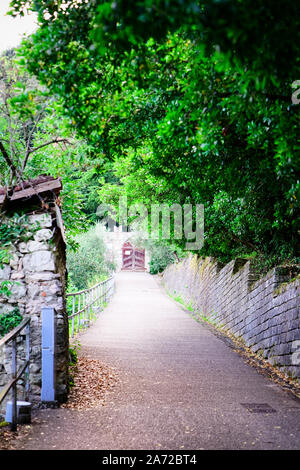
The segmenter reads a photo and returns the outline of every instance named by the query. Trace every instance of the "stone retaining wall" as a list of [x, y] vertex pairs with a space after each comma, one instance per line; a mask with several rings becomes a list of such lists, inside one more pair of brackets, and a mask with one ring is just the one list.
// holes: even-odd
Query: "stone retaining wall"
[[[67, 396], [68, 370], [68, 322], [65, 305], [65, 284], [66, 280], [65, 247], [60, 228], [57, 226], [55, 212], [29, 215], [29, 220], [34, 228], [30, 241], [22, 242], [13, 248], [10, 262], [0, 272], [0, 280], [6, 280], [13, 281], [10, 297], [0, 299], [0, 313], [6, 313], [17, 307], [24, 319], [30, 316], [31, 320], [30, 390], [30, 399], [35, 403], [40, 402], [41, 382], [41, 307], [54, 307], [56, 311], [56, 395], [57, 401], [64, 401]], [[11, 345], [0, 349], [0, 388], [8, 382], [10, 371]], [[20, 366], [25, 355], [25, 344], [21, 337], [18, 341], [18, 360]], [[20, 380], [18, 399], [22, 399], [23, 389], [23, 384]], [[3, 413], [5, 402], [1, 408]]]
[[189, 306], [198, 314], [233, 334], [244, 341], [253, 351], [260, 354], [289, 375], [300, 378], [300, 287], [300, 266], [284, 267], [277, 267], [273, 269], [264, 277], [258, 280], [251, 266], [250, 262], [243, 259], [234, 260], [223, 267], [211, 258], [199, 258], [191, 255], [183, 261], [169, 266], [163, 274], [163, 283], [166, 289], [171, 295], [180, 296], [185, 305]]

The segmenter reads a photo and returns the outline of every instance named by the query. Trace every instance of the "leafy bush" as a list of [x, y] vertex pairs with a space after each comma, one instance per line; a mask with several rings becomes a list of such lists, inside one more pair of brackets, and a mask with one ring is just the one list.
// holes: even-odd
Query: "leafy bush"
[[11, 294], [11, 288], [14, 283], [14, 281], [5, 280], [0, 282], [0, 295], [5, 297], [9, 297]]
[[78, 353], [80, 349], [81, 346], [80, 345], [78, 342], [75, 342], [69, 349], [69, 362], [70, 366], [73, 366], [77, 364], [78, 360]]
[[75, 251], [68, 250], [67, 255], [67, 266], [69, 277], [69, 286], [68, 291], [80, 290], [85, 289], [98, 282], [108, 277], [115, 267], [113, 263], [107, 260], [106, 256], [107, 250], [100, 231], [96, 225], [91, 228], [86, 232], [76, 237], [76, 240], [78, 244], [78, 249]]
[[28, 218], [25, 216], [19, 216], [18, 214], [14, 214], [11, 218], [5, 218], [1, 217], [0, 231], [1, 249], [4, 247], [10, 246], [13, 242], [18, 241], [27, 240], [32, 234], [29, 235], [28, 230], [29, 229], [28, 224]]
[[162, 272], [170, 264], [175, 262], [176, 257], [173, 248], [166, 243], [160, 242], [153, 242], [150, 246], [150, 271], [151, 274], [156, 274]]
[[17, 307], [12, 310], [12, 311], [5, 314], [0, 314], [0, 336], [5, 336], [7, 333], [20, 324], [23, 318], [18, 308]]

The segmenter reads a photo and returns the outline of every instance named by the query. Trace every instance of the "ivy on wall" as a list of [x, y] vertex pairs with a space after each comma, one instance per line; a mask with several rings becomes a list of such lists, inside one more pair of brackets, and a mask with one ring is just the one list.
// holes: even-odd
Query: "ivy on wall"
[[0, 337], [5, 335], [19, 324], [20, 324], [22, 320], [22, 316], [19, 310], [16, 306], [12, 311], [4, 314], [0, 314]]
[[[10, 217], [3, 215], [5, 214], [0, 215], [0, 270], [2, 270], [5, 266], [9, 264], [13, 252], [12, 249], [17, 243], [29, 241], [35, 232], [39, 227], [39, 223], [30, 224], [27, 215], [20, 215], [15, 213]], [[12, 311], [0, 314], [0, 337], [3, 336], [18, 325], [22, 320], [22, 316], [18, 308], [16, 306]], [[0, 282], [0, 298], [8, 298], [11, 294], [11, 288], [15, 281], [8, 280], [5, 279]]]

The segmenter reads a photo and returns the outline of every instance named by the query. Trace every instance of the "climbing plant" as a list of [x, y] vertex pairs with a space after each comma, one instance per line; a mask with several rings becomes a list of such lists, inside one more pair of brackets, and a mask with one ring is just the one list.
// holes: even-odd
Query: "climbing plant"
[[110, 272], [114, 270], [115, 267], [113, 262], [107, 258], [107, 251], [101, 231], [101, 227], [96, 225], [90, 228], [87, 232], [80, 234], [76, 237], [76, 241], [78, 244], [78, 250], [75, 252], [69, 248], [67, 252], [67, 266], [69, 277], [69, 291], [80, 290], [85, 289], [107, 278]]
[[7, 313], [3, 314], [0, 314], [0, 337], [5, 335], [14, 328], [20, 324], [23, 318], [18, 308], [16, 307], [11, 311]]
[[[12, 256], [12, 248], [18, 243], [28, 241], [33, 235], [33, 234], [39, 227], [37, 223], [29, 225], [28, 217], [24, 215], [15, 214], [9, 217], [0, 214], [0, 269], [3, 269], [5, 265], [9, 263]], [[12, 281], [4, 280], [0, 282], [0, 296], [10, 296], [10, 288], [14, 282]]]
[[[37, 223], [30, 225], [27, 217], [23, 215], [13, 214], [10, 218], [0, 214], [0, 271], [7, 265], [8, 265], [12, 256], [12, 248], [18, 243], [28, 241], [33, 235], [35, 231], [39, 228]], [[19, 324], [22, 320], [22, 315], [17, 307], [10, 311], [0, 314], [0, 336], [3, 336]], [[6, 280], [2, 280], [0, 283], [0, 297], [8, 298], [11, 294], [11, 289], [16, 281]]]

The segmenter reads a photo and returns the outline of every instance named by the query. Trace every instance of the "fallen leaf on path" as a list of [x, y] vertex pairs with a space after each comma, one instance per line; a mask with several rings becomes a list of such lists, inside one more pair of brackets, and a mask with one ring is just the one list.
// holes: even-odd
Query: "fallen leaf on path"
[[118, 380], [116, 371], [115, 369], [104, 364], [101, 361], [87, 357], [79, 357], [76, 365], [71, 367], [71, 373], [74, 383], [70, 391], [67, 402], [61, 405], [61, 408], [66, 408], [80, 410], [82, 411], [104, 405], [107, 392], [111, 391], [115, 386]]

